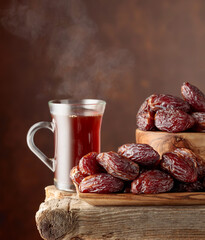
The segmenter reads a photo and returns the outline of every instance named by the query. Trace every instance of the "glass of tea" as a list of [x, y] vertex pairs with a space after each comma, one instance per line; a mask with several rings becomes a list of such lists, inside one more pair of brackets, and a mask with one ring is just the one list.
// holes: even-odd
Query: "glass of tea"
[[[75, 188], [69, 176], [71, 168], [76, 165], [83, 156], [90, 152], [100, 152], [101, 142], [100, 143], [101, 133], [101, 128], [102, 118], [105, 110], [106, 102], [102, 100], [88, 99], [82, 100], [53, 100], [48, 103], [52, 119], [52, 122], [39, 122], [33, 125], [29, 130], [27, 136], [27, 143], [31, 151], [54, 172], [54, 184], [59, 189], [67, 191], [73, 191]], [[34, 136], [37, 130], [42, 128], [46, 128], [54, 132], [54, 158], [49, 158], [34, 144]]]

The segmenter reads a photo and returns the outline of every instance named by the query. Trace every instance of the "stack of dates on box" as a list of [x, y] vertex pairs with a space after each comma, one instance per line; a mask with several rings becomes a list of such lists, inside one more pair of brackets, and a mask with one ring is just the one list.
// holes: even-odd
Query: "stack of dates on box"
[[[154, 194], [166, 192], [189, 192], [204, 191], [205, 187], [205, 164], [204, 160], [189, 149], [185, 148], [178, 148], [171, 152], [164, 153], [161, 158], [159, 154], [150, 146], [146, 144], [138, 144], [132, 143], [130, 144], [125, 144], [118, 148], [118, 152], [105, 152], [98, 154], [94, 152], [89, 153], [81, 158], [78, 165], [71, 170], [70, 176], [75, 185], [77, 185], [80, 192], [85, 193], [120, 193], [147, 194]], [[137, 124], [138, 128], [145, 131], [156, 130], [171, 132], [180, 132], [188, 130], [197, 131], [201, 132], [205, 130], [205, 95], [196, 87], [188, 83], [183, 83], [181, 90], [183, 99], [171, 95], [159, 94], [154, 94], [147, 98], [140, 108], [137, 114]]]

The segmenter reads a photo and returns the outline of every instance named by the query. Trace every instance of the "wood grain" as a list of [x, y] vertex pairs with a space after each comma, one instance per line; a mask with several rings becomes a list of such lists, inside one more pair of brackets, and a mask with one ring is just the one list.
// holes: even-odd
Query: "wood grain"
[[79, 193], [79, 198], [80, 198], [90, 204], [98, 206], [124, 206], [122, 205], [129, 206], [129, 205], [133, 206], [137, 205], [142, 206], [147, 206], [168, 205], [166, 206], [173, 205], [196, 205], [205, 204], [205, 193], [202, 192], [198, 193], [194, 192], [196, 193], [172, 193], [150, 194], [145, 194], [135, 195], [130, 193], [120, 194], [105, 194], [83, 193]]
[[46, 201], [42, 203], [36, 215], [36, 221], [39, 232], [42, 238], [48, 240], [60, 239], [65, 240], [71, 239], [74, 240], [103, 240], [107, 239], [114, 240], [149, 240], [158, 239], [156, 240], [172, 239], [176, 240], [187, 239], [192, 240], [205, 239], [205, 205], [191, 206], [95, 206], [91, 205], [79, 198], [76, 193], [71, 194], [69, 193], [57, 190], [53, 185], [46, 188]]
[[189, 192], [171, 193], [149, 194], [140, 194], [138, 195], [130, 193], [103, 194], [89, 193], [83, 193], [79, 192], [78, 186], [76, 184], [77, 195], [79, 198], [83, 200], [92, 205], [99, 206], [157, 206], [164, 205], [168, 206], [179, 205], [185, 206], [183, 205], [205, 205], [205, 192]]
[[171, 133], [156, 131], [142, 131], [138, 129], [136, 131], [136, 143], [140, 143], [147, 144], [151, 145], [161, 156], [163, 153], [171, 151], [177, 148], [187, 148], [191, 150], [196, 154], [198, 155], [205, 160], [205, 134], [204, 132], [194, 133], [189, 132], [175, 133]]

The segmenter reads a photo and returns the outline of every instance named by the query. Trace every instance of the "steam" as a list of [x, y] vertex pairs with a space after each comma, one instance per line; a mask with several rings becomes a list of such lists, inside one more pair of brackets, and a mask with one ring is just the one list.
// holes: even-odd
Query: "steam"
[[[104, 97], [111, 87], [119, 81], [124, 81], [123, 74], [128, 71], [133, 67], [134, 61], [130, 53], [125, 49], [110, 48], [104, 51], [102, 47], [97, 41], [97, 36], [98, 30], [96, 25], [89, 17], [84, 4], [81, 0], [65, 0], [57, 1], [53, 0], [21, 1], [13, 0], [9, 8], [4, 12], [4, 16], [1, 20], [2, 25], [11, 33], [26, 40], [35, 45], [42, 39], [46, 42], [45, 51], [45, 57], [54, 63], [55, 69], [54, 74], [58, 82], [56, 91], [59, 96], [68, 95], [78, 98], [87, 97]], [[52, 88], [52, 84], [48, 82], [47, 89]]]
[[31, 41], [35, 41], [40, 35], [43, 31], [43, 24], [45, 21], [45, 15], [42, 13], [36, 11], [36, 10], [25, 4], [19, 4], [17, 1], [13, 0], [9, 8], [4, 12], [4, 16], [1, 20], [2, 25], [13, 34], [23, 38]]

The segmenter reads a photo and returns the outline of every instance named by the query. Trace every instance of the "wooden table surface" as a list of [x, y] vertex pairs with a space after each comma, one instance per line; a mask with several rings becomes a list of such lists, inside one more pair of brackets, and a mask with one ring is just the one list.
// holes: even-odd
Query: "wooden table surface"
[[205, 239], [205, 205], [175, 206], [104, 206], [95, 206], [90, 204], [78, 197], [77, 193], [70, 193], [58, 190], [53, 186], [46, 187], [46, 195], [45, 202], [42, 203], [36, 215], [36, 223], [40, 234], [43, 239], [50, 240], [61, 239], [66, 240], [70, 239], [75, 240], [94, 240], [108, 239], [112, 240], [147, 239], [151, 240], [152, 239]]

